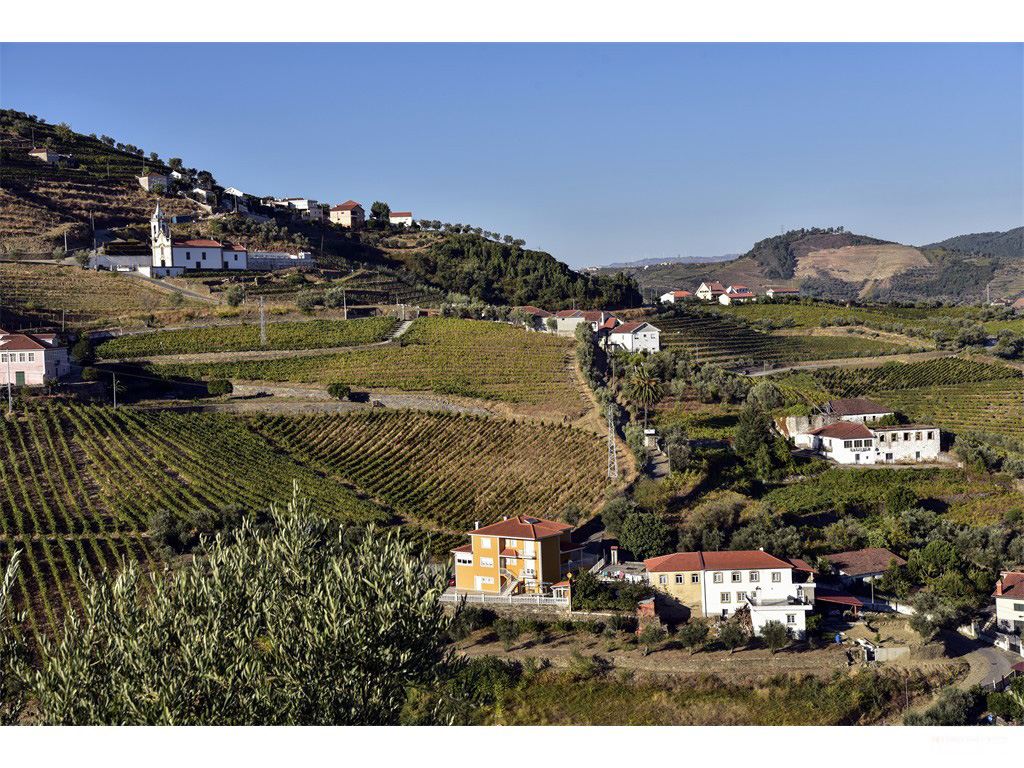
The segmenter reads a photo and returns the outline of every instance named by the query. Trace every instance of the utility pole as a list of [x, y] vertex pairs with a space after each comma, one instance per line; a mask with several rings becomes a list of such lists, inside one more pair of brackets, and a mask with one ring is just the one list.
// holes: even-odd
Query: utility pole
[[13, 406], [11, 382], [11, 354], [7, 353], [7, 388], [8, 410], [8, 415], [13, 414]]
[[117, 408], [116, 373], [112, 373], [112, 382], [113, 404], [113, 408], [115, 409]]
[[261, 346], [266, 346], [266, 326], [264, 304], [264, 296], [259, 296], [260, 316], [260, 326], [261, 338], [260, 342]]
[[610, 403], [607, 412], [608, 437], [607, 438], [608, 453], [607, 466], [607, 472], [609, 479], [616, 479], [618, 475], [617, 448], [615, 437], [615, 427], [613, 413], [613, 407]]
[[65, 331], [66, 309], [67, 308], [62, 308], [62, 318], [61, 329], [62, 335]]
[[66, 258], [68, 253], [67, 231], [65, 228], [64, 235], [64, 252]]
[[343, 288], [343, 319], [346, 320], [348, 319], [347, 314], [347, 304], [346, 289]]

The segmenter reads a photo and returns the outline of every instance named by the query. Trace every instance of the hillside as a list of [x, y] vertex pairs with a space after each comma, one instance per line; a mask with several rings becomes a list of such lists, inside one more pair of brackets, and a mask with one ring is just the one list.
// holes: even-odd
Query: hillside
[[[134, 145], [121, 143], [110, 137], [79, 134], [63, 123], [51, 125], [34, 116], [12, 110], [0, 110], [0, 255], [46, 258], [67, 239], [70, 249], [92, 247], [95, 230], [112, 229], [118, 247], [136, 250], [146, 248], [147, 222], [158, 199], [167, 215], [198, 214], [203, 206], [184, 195], [198, 184], [212, 193], [214, 202], [224, 193], [211, 172], [186, 167], [178, 157], [165, 160]], [[417, 294], [501, 304], [534, 304], [557, 309], [574, 303], [581, 308], [637, 305], [641, 299], [634, 283], [621, 275], [604, 276], [576, 272], [547, 252], [525, 249], [523, 241], [461, 225], [443, 225], [444, 231], [410, 233], [371, 227], [355, 233], [327, 223], [293, 220], [286, 212], [258, 207], [257, 211], [270, 221], [256, 221], [221, 210], [217, 216], [175, 227], [175, 235], [222, 238], [251, 248], [311, 250], [323, 268], [348, 270], [365, 268], [409, 271], [402, 291], [421, 283]], [[151, 171], [170, 174], [172, 166], [185, 176], [182, 181], [172, 180], [169, 194], [148, 193], [139, 187], [137, 177]], [[58, 165], [50, 165], [29, 155], [33, 147], [46, 148], [67, 158]]]
[[[758, 292], [770, 287], [800, 288], [805, 294], [835, 300], [919, 301], [926, 300], [971, 303], [985, 299], [985, 285], [991, 284], [992, 299], [1024, 294], [1024, 257], [1019, 253], [1020, 229], [1004, 233], [969, 235], [918, 248], [849, 232], [840, 227], [827, 229], [799, 229], [761, 240], [740, 258], [715, 264], [671, 264], [624, 269], [626, 275], [637, 280], [646, 297], [656, 297], [670, 289], [693, 289], [703, 280], [716, 280], [725, 284], [743, 284]], [[597, 274], [608, 274], [611, 269], [599, 269]]]

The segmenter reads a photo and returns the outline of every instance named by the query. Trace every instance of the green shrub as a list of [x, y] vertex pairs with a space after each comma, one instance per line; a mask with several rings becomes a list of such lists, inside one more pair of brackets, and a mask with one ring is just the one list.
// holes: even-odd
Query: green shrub
[[349, 385], [339, 382], [333, 382], [328, 385], [327, 390], [328, 395], [339, 400], [347, 400], [351, 395], [351, 389]]
[[224, 379], [212, 379], [207, 384], [207, 390], [209, 395], [214, 396], [221, 396], [230, 394], [233, 390], [233, 386], [230, 380]]

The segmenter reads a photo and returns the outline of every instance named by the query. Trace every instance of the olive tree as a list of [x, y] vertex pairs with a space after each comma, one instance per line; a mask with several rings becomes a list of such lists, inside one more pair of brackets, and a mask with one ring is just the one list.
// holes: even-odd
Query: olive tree
[[[312, 514], [309, 501], [295, 492], [285, 508], [271, 507], [269, 525], [256, 527], [247, 517], [232, 534], [205, 540], [189, 566], [145, 577], [136, 564], [123, 566], [116, 579], [85, 578], [82, 616], [70, 613], [54, 644], [42, 639], [41, 664], [27, 678], [29, 694], [37, 702], [39, 722], [46, 724], [137, 724], [212, 725], [275, 724], [394, 724], [410, 691], [437, 692], [460, 666], [447, 642], [448, 625], [439, 598], [448, 581], [444, 569], [431, 569], [427, 554], [397, 531], [343, 526]], [[434, 714], [443, 723], [448, 699], [440, 696]]]
[[23, 667], [27, 658], [27, 650], [14, 631], [14, 620], [21, 620], [23, 617], [14, 613], [11, 607], [11, 598], [18, 571], [20, 551], [16, 550], [13, 556], [0, 573], [0, 644], [0, 726], [16, 723], [24, 705]]

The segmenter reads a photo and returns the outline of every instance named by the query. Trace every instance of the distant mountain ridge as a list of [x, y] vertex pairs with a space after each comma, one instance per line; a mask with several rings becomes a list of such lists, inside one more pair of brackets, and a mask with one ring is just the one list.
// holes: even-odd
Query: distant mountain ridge
[[939, 249], [964, 253], [974, 253], [1013, 258], [1024, 258], [1024, 226], [1001, 232], [988, 232], [967, 234], [952, 237], [921, 247], [927, 250]]
[[707, 264], [737, 259], [741, 254], [726, 254], [721, 256], [691, 257], [681, 256], [657, 258], [653, 257], [626, 262], [618, 262], [591, 267], [587, 269], [625, 269], [639, 267], [646, 267], [673, 264]]

